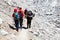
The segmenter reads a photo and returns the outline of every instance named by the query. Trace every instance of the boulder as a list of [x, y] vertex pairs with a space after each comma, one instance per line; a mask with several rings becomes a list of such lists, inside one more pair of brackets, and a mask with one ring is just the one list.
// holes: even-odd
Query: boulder
[[5, 36], [9, 33], [3, 29], [0, 29], [0, 35]]

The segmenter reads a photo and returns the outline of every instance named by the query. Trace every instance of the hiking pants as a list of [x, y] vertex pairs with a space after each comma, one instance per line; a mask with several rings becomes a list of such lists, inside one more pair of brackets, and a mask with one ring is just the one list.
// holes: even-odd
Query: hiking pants
[[31, 19], [28, 18], [27, 21], [27, 28], [30, 28], [31, 26]]
[[20, 19], [20, 27], [22, 27], [23, 19]]
[[18, 20], [14, 20], [15, 22], [15, 27], [18, 28], [19, 27], [19, 23]]

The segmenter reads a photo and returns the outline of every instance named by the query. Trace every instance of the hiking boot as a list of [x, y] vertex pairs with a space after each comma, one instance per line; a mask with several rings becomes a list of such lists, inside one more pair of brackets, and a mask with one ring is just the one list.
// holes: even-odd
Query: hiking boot
[[28, 27], [31, 28], [31, 26]]
[[29, 23], [29, 28], [31, 28], [31, 25]]
[[18, 33], [18, 28], [16, 30]]
[[22, 27], [19, 28], [22, 29]]
[[22, 29], [21, 25], [19, 28]]

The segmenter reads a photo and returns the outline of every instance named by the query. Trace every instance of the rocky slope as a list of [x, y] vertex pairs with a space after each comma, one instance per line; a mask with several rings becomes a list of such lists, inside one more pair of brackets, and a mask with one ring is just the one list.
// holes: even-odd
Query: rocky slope
[[[30, 35], [32, 35], [33, 37], [32, 37], [32, 40], [60, 40], [60, 14], [59, 13], [60, 13], [60, 0], [31, 0], [29, 1], [29, 0], [17, 0], [17, 1], [16, 0], [0, 0], [1, 2], [0, 2], [0, 16], [4, 21], [3, 22], [0, 29], [3, 29], [6, 30], [8, 32], [7, 34], [9, 33], [9, 35], [7, 36], [6, 37], [4, 36], [3, 37], [5, 37], [4, 39], [1, 37], [1, 40], [3, 40], [6, 39], [6, 40], [15, 40], [16, 37], [14, 36], [15, 38], [12, 38], [12, 39], [9, 36], [15, 34], [15, 35], [18, 34], [17, 32], [9, 28], [9, 23], [10, 25], [15, 26], [13, 25], [14, 24], [11, 15], [13, 13], [13, 9], [14, 7], [22, 7], [24, 11], [25, 8], [27, 8], [28, 10], [32, 10], [34, 14], [35, 13], [36, 14], [35, 17], [33, 18], [33, 20], [32, 20], [32, 27], [30, 33], [32, 33]], [[7, 39], [6, 37], [9, 37], [10, 39]], [[6, 11], [6, 10], [8, 10]], [[7, 18], [7, 17], [9, 17]], [[8, 29], [10, 29], [8, 30]], [[25, 21], [26, 21], [26, 20]], [[8, 29], [7, 28], [8, 28]], [[2, 36], [2, 35], [1, 35]]]

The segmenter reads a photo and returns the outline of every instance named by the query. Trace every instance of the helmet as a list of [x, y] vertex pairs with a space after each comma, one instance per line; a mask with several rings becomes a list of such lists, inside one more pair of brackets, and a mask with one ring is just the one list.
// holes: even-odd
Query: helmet
[[17, 12], [17, 8], [14, 8], [14, 12]]

